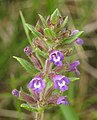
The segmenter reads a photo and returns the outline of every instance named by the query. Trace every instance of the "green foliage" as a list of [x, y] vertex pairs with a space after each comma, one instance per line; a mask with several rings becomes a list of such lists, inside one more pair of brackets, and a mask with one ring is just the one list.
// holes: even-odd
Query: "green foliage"
[[46, 25], [46, 22], [43, 16], [39, 14], [38, 14], [44, 27], [45, 29]]
[[33, 33], [34, 37], [40, 37], [42, 35], [40, 33], [35, 30], [32, 26], [32, 25], [25, 23], [27, 24], [25, 24], [28, 29]]
[[29, 31], [27, 27], [26, 26], [26, 22], [23, 15], [21, 11], [20, 10], [20, 15], [24, 29], [28, 40], [30, 44], [32, 44], [31, 39], [29, 35]]
[[79, 80], [81, 78], [75, 77], [69, 77], [71, 79], [69, 80], [73, 82]]
[[45, 28], [44, 31], [45, 35], [52, 38], [55, 38], [56, 35], [55, 35], [54, 31], [48, 28]]
[[68, 21], [68, 17], [67, 15], [61, 26], [61, 28], [65, 27]]
[[35, 48], [35, 52], [36, 52], [43, 57], [46, 58], [48, 57], [48, 54], [43, 51], [42, 52], [39, 48]]
[[27, 61], [22, 58], [14, 56], [12, 57], [15, 58], [24, 68], [28, 73], [33, 74], [35, 74], [39, 71], [35, 70], [35, 69], [33, 65]]
[[29, 111], [34, 112], [38, 112], [38, 109], [34, 107], [33, 107], [30, 105], [24, 103], [20, 105], [22, 106], [21, 107]]
[[53, 24], [56, 24], [57, 22], [58, 16], [61, 16], [59, 10], [57, 9], [52, 13], [51, 18], [51, 20]]
[[62, 40], [62, 44], [67, 44], [71, 43], [77, 39], [83, 32], [84, 31], [79, 31], [81, 32], [78, 32], [70, 37], [66, 38]]
[[66, 118], [66, 120], [79, 120], [79, 119], [76, 113], [73, 108], [69, 105], [69, 106], [64, 105], [60, 105], [60, 108], [63, 114], [64, 118]]

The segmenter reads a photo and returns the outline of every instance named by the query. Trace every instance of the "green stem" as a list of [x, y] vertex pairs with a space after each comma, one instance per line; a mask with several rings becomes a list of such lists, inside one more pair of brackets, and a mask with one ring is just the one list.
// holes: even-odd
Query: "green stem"
[[36, 114], [36, 119], [34, 120], [44, 120], [44, 111], [37, 113]]

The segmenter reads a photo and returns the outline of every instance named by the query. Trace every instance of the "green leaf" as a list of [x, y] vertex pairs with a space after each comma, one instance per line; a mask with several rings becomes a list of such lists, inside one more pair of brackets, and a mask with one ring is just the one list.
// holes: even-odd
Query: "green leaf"
[[68, 21], [68, 17], [67, 15], [61, 26], [61, 28], [65, 27]]
[[36, 69], [32, 66], [33, 65], [24, 59], [19, 57], [13, 56], [13, 58], [14, 58], [23, 66], [26, 71], [32, 74], [34, 73], [35, 74], [39, 71], [36, 70], [34, 70]]
[[62, 44], [68, 44], [72, 42], [78, 38], [84, 31], [79, 31], [81, 32], [78, 32], [70, 37], [68, 38], [64, 38], [66, 39], [62, 40]]
[[45, 58], [47, 58], [48, 57], [47, 52], [46, 54], [43, 50], [42, 52], [39, 48], [36, 48], [35, 51], [40, 55]]
[[40, 37], [41, 35], [41, 33], [37, 32], [32, 26], [32, 25], [26, 23], [26, 27], [32, 32], [35, 37]]
[[26, 22], [23, 15], [21, 11], [20, 10], [20, 15], [24, 29], [28, 40], [31, 45], [32, 43], [31, 39], [29, 35], [29, 31], [27, 27], [26, 26]]
[[38, 109], [27, 104], [23, 103], [22, 105], [21, 103], [21, 107], [29, 111], [34, 112], [32, 111], [37, 112], [38, 112]]
[[38, 14], [44, 27], [46, 27], [46, 22], [43, 16], [39, 14]]
[[70, 105], [68, 106], [64, 105], [60, 105], [60, 108], [63, 114], [65, 119], [68, 120], [79, 120], [78, 116], [76, 112], [74, 110]]
[[75, 77], [70, 77], [70, 81], [73, 81], [71, 82], [79, 80], [81, 78]]
[[56, 24], [58, 16], [60, 16], [60, 12], [59, 12], [58, 8], [52, 13], [51, 18], [51, 20], [53, 24]]
[[55, 38], [56, 35], [55, 35], [54, 31], [50, 30], [52, 29], [46, 28], [44, 30], [45, 35], [49, 37]]

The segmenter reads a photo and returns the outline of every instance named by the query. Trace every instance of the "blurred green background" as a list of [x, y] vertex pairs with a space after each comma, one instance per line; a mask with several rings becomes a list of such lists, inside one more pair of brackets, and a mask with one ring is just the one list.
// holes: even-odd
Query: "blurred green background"
[[77, 29], [85, 31], [84, 35], [82, 37], [84, 40], [84, 46], [83, 44], [84, 51], [80, 46], [78, 51], [79, 53], [79, 57], [81, 62], [80, 69], [81, 73], [80, 80], [70, 85], [69, 97], [73, 98], [73, 101], [70, 107], [71, 108], [62, 106], [61, 108], [57, 107], [54, 108], [46, 111], [45, 114], [45, 120], [97, 120], [97, 0], [0, 0], [0, 120], [33, 120], [33, 113], [28, 112], [24, 110], [20, 107], [21, 102], [11, 95], [11, 92], [13, 88], [15, 88], [19, 89], [21, 85], [25, 90], [27, 84], [31, 78], [31, 77], [32, 76], [25, 72], [25, 71], [20, 65], [17, 61], [12, 58], [13, 55], [22, 57], [26, 59], [28, 59], [27, 58], [23, 51], [24, 47], [28, 45], [29, 44], [24, 31], [22, 23], [20, 18], [19, 11], [21, 10], [23, 13], [27, 23], [34, 25], [38, 19], [38, 14], [40, 14], [44, 16], [46, 16], [50, 14], [58, 7], [61, 12], [63, 16], [69, 15], [69, 28], [72, 29], [76, 28]]

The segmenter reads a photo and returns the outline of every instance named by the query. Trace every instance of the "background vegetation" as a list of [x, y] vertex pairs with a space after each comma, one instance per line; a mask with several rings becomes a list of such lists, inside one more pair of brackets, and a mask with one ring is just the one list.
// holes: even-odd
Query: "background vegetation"
[[29, 44], [26, 37], [22, 24], [19, 14], [19, 10], [21, 10], [22, 11], [27, 22], [33, 25], [35, 25], [35, 24], [38, 19], [38, 14], [42, 14], [43, 16], [47, 16], [47, 15], [52, 13], [55, 8], [59, 8], [59, 9], [63, 15], [64, 16], [69, 16], [69, 28], [72, 29], [77, 29], [85, 31], [84, 35], [81, 37], [84, 39], [84, 43], [83, 48], [79, 46], [78, 50], [79, 58], [81, 62], [80, 69], [81, 73], [80, 80], [70, 85], [69, 96], [74, 99], [73, 100], [70, 107], [61, 106], [61, 108], [57, 107], [54, 108], [47, 111], [46, 110], [45, 116], [45, 120], [97, 120], [97, 0], [0, 0], [0, 120], [24, 120], [22, 119], [32, 120], [34, 114], [23, 110], [20, 106], [20, 101], [15, 98], [11, 94], [12, 89], [15, 88], [19, 89], [21, 85], [26, 91], [26, 85], [30, 80], [33, 77], [26, 73], [25, 71], [19, 64], [17, 61], [12, 58], [13, 55], [22, 57], [26, 59], [28, 59], [27, 58], [23, 51], [24, 47], [28, 45]]

